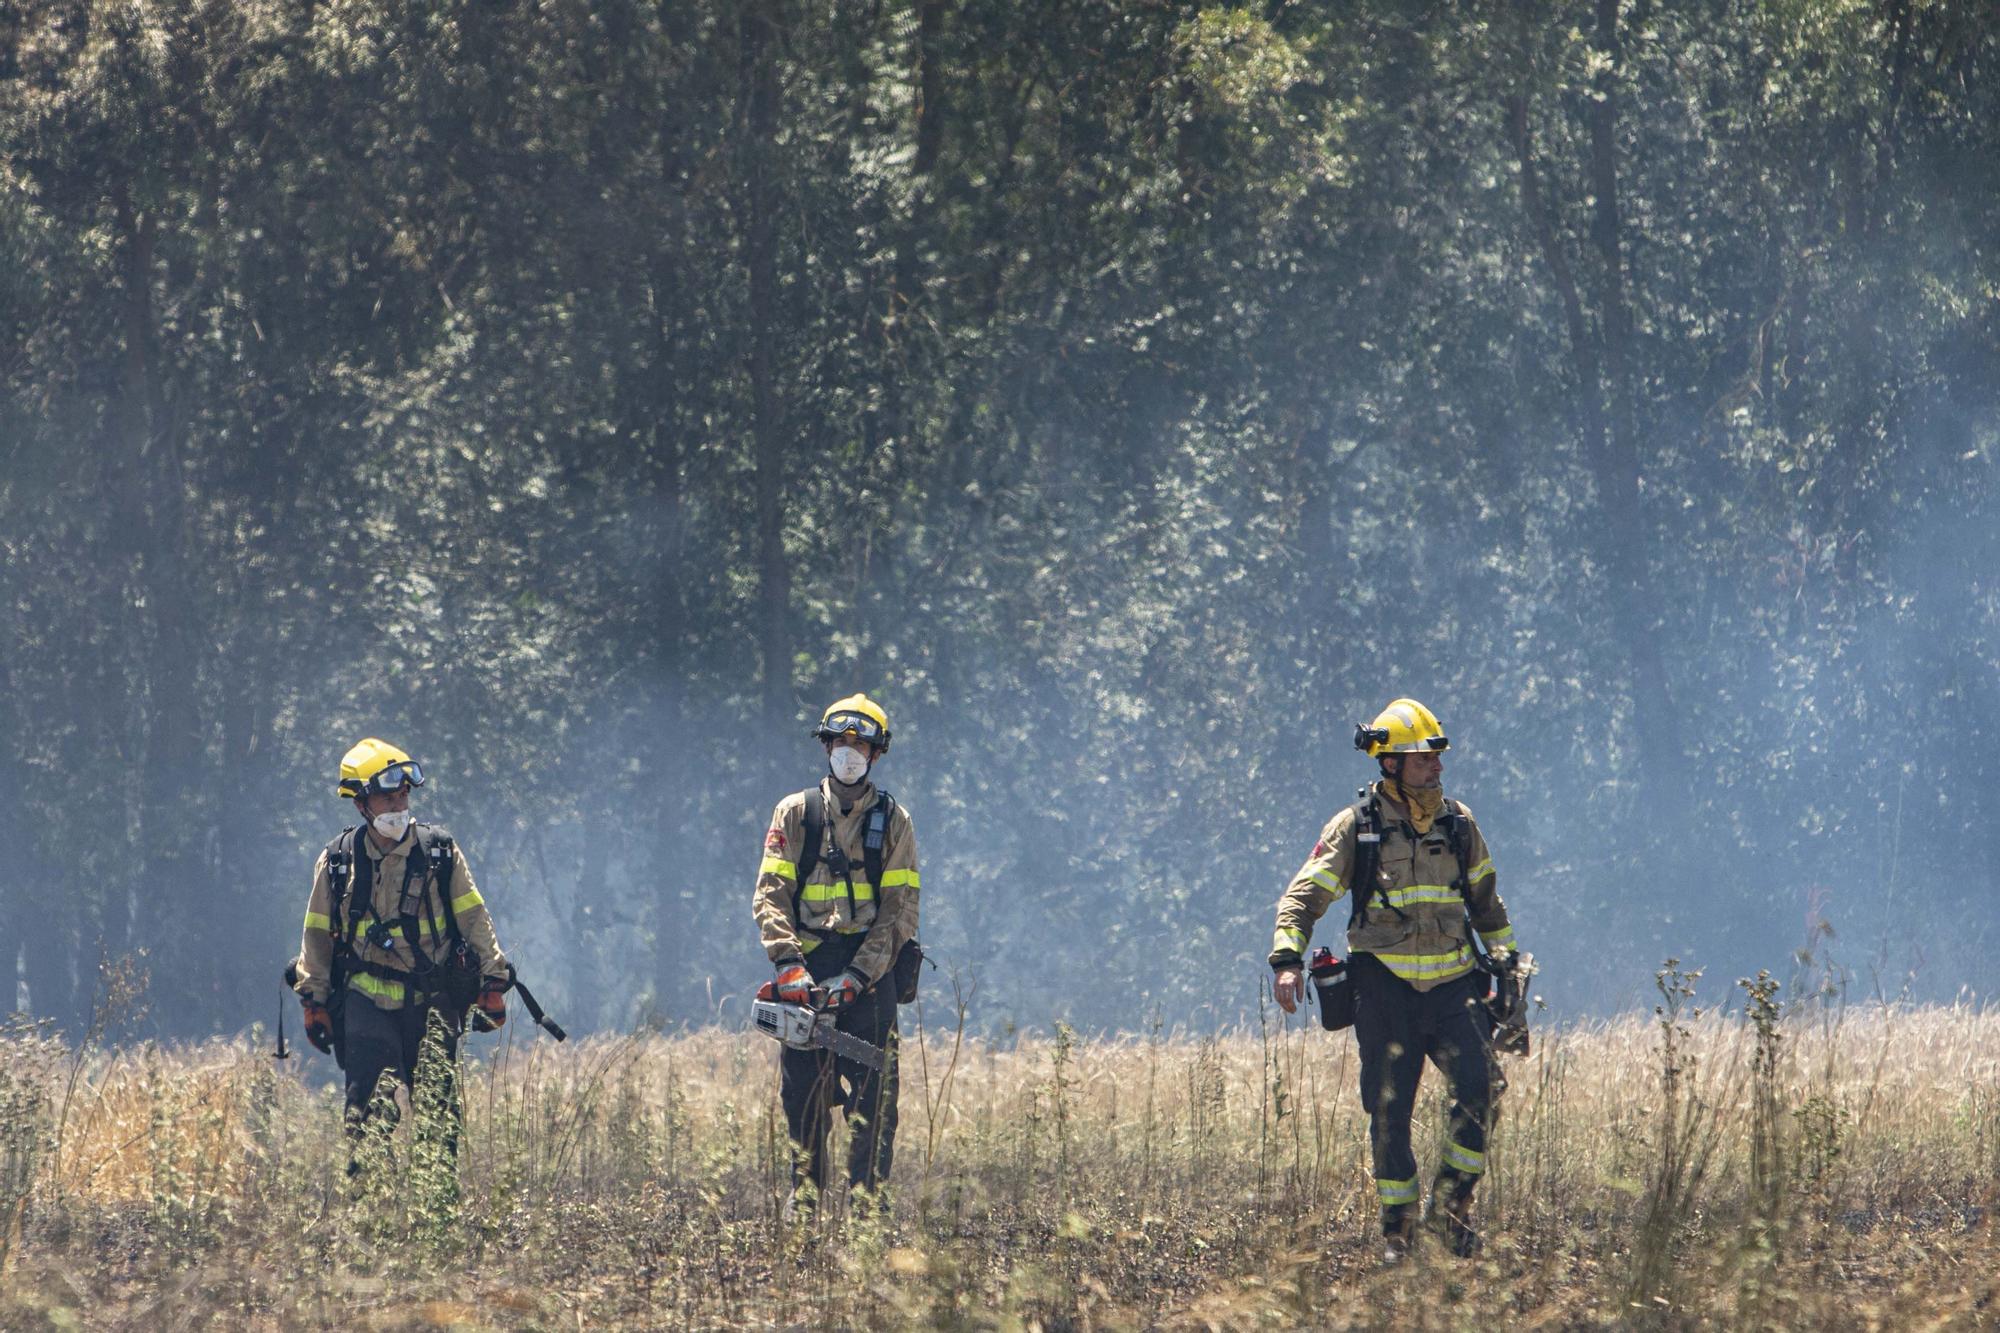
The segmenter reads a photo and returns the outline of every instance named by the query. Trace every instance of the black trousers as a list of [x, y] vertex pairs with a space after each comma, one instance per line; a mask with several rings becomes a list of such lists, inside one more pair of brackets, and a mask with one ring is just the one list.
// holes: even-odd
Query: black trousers
[[[875, 1187], [890, 1176], [897, 1123], [897, 1010], [892, 978], [886, 977], [840, 1014], [835, 1027], [883, 1049], [885, 1058], [881, 1072], [823, 1050], [804, 1051], [786, 1047], [781, 1052], [781, 1099], [794, 1145], [793, 1179], [795, 1186], [808, 1178], [824, 1192], [830, 1182], [825, 1149], [834, 1105], [843, 1105], [849, 1123], [848, 1178], [851, 1185]], [[824, 984], [838, 977], [859, 950], [861, 934], [830, 937], [806, 956], [806, 965], [815, 981]]]
[[1430, 1059], [1447, 1078], [1452, 1099], [1439, 1179], [1460, 1195], [1468, 1194], [1484, 1170], [1486, 1139], [1493, 1103], [1488, 1014], [1477, 998], [1478, 972], [1421, 993], [1372, 955], [1358, 952], [1349, 960], [1356, 1001], [1355, 1028], [1360, 1051], [1362, 1104], [1369, 1117], [1373, 1170], [1386, 1226], [1393, 1225], [1404, 1209], [1418, 1201], [1417, 1164], [1411, 1141], [1412, 1114], [1425, 1060]]
[[[416, 1097], [415, 1078], [421, 1044], [433, 1006], [415, 1003], [396, 1010], [382, 1010], [361, 994], [351, 991], [344, 1000], [344, 1058], [346, 1118], [350, 1126], [357, 1126], [367, 1117], [380, 1077], [391, 1070]], [[454, 1069], [458, 1036], [449, 1022], [442, 1023], [447, 1064]], [[456, 1107], [455, 1088], [443, 1089]]]

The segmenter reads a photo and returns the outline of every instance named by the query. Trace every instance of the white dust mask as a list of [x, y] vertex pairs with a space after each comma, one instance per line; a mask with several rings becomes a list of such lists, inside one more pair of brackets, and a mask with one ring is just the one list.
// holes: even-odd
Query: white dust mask
[[408, 810], [383, 812], [374, 817], [371, 822], [375, 832], [394, 843], [401, 840], [412, 821], [412, 815]]
[[829, 757], [829, 764], [833, 776], [843, 784], [852, 785], [861, 781], [868, 773], [869, 763], [858, 750], [847, 746], [839, 746], [832, 750]]

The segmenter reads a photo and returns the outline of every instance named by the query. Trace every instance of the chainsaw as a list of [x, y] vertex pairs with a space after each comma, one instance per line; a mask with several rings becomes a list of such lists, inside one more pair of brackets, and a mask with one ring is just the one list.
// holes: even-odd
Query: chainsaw
[[1493, 1047], [1501, 1053], [1525, 1056], [1531, 1051], [1527, 1017], [1528, 985], [1539, 969], [1531, 953], [1517, 952], [1509, 955], [1504, 963], [1494, 963], [1482, 958], [1482, 962], [1489, 976], [1489, 992], [1485, 1004], [1493, 1023]]
[[881, 1048], [836, 1028], [837, 1013], [824, 1008], [825, 989], [813, 987], [806, 1005], [776, 999], [775, 982], [767, 981], [760, 988], [751, 1008], [755, 1027], [790, 1048], [801, 1050], [829, 1050], [839, 1057], [854, 1061], [878, 1072], [883, 1067], [884, 1053]]

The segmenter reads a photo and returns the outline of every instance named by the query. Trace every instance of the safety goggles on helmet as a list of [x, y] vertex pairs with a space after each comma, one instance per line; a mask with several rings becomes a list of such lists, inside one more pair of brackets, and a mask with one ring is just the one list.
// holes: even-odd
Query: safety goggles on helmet
[[415, 758], [391, 764], [365, 780], [362, 785], [365, 794], [389, 794], [407, 787], [413, 788], [423, 786], [425, 779], [421, 765]]
[[851, 733], [862, 740], [871, 743], [879, 743], [885, 733], [880, 724], [866, 714], [854, 711], [843, 711], [829, 715], [824, 719], [815, 733], [816, 737], [823, 740], [836, 739]]

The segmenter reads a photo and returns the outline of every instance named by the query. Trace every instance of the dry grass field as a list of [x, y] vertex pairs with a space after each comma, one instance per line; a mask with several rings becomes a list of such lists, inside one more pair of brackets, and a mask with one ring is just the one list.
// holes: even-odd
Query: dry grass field
[[[808, 1234], [783, 1226], [783, 1130], [775, 1105], [775, 1046], [747, 1031], [595, 1039], [558, 1046], [515, 1025], [505, 1042], [478, 1039], [465, 1081], [467, 1140], [455, 1173], [415, 1115], [361, 1150], [362, 1171], [350, 1181], [325, 1057], [279, 1065], [246, 1043], [185, 1047], [58, 1045], [17, 1027], [0, 1048], [0, 1325], [7, 1328], [574, 1329], [685, 1327], [983, 1328], [1968, 1328], [2000, 1325], [2000, 1256], [1990, 1212], [2000, 1160], [2000, 1015], [1971, 1007], [1780, 1010], [1769, 998], [1739, 994], [1728, 1017], [1703, 1012], [1670, 976], [1661, 1013], [1540, 1033], [1534, 1057], [1512, 1062], [1483, 1203], [1486, 1253], [1469, 1263], [1427, 1249], [1413, 1265], [1380, 1271], [1352, 1038], [1298, 1022], [1201, 1040], [1168, 1031], [1116, 1040], [961, 1041], [932, 1005], [928, 1031], [906, 1041], [895, 1211], [887, 1221], [850, 1219], [837, 1206]], [[1440, 1089], [1427, 1077], [1419, 1139], [1434, 1162]]]

